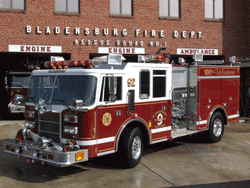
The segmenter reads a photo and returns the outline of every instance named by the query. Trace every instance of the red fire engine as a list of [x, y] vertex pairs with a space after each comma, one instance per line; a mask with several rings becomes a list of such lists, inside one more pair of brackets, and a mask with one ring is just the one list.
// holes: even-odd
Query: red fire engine
[[19, 105], [15, 105], [14, 102], [14, 96], [17, 95], [23, 95], [24, 97], [28, 94], [27, 93], [29, 86], [31, 76], [31, 72], [8, 72], [5, 77], [5, 85], [6, 91], [10, 96], [10, 101], [8, 105], [8, 106], [10, 113], [24, 113], [25, 111], [25, 106]]
[[91, 158], [118, 152], [126, 167], [135, 167], [140, 161], [145, 144], [153, 144], [204, 131], [211, 142], [219, 142], [222, 138], [224, 131], [224, 125], [234, 122], [239, 121], [239, 67], [227, 66], [189, 65], [173, 65], [164, 63], [164, 57], [157, 55], [139, 56], [139, 63], [122, 63], [122, 55], [111, 54], [107, 57], [81, 61], [72, 61], [46, 62], [45, 66], [50, 69], [33, 71], [28, 95], [25, 100], [22, 96], [16, 96], [15, 104], [25, 104], [26, 108], [25, 117], [25, 128], [18, 131], [16, 139], [9, 139], [4, 141], [4, 151], [19, 156], [25, 156], [31, 163], [35, 160], [63, 167], [87, 160]]

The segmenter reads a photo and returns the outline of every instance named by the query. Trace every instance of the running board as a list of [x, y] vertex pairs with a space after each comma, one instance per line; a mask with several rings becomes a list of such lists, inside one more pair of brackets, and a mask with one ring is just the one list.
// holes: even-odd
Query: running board
[[172, 131], [171, 135], [172, 139], [184, 136], [191, 135], [195, 133], [202, 132], [203, 131], [207, 131], [208, 129], [194, 131], [190, 130], [182, 129], [180, 129], [176, 131]]

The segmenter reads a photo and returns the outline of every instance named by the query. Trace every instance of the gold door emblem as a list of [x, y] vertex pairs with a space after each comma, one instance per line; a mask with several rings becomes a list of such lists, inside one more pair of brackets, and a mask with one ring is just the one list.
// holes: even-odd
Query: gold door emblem
[[103, 116], [102, 121], [105, 126], [107, 126], [111, 124], [112, 118], [110, 113], [106, 112]]

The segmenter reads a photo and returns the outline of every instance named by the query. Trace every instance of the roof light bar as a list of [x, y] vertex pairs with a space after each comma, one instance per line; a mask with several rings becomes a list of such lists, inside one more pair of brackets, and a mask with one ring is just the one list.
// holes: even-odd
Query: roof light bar
[[162, 55], [140, 55], [138, 58], [140, 63], [141, 62], [145, 62], [143, 63], [148, 62], [163, 62], [165, 59], [166, 58]]
[[47, 68], [51, 68], [55, 69], [57, 68], [62, 69], [60, 68], [65, 68], [67, 69], [69, 67], [82, 67], [93, 68], [93, 66], [97, 67], [101, 65], [102, 61], [97, 59], [92, 59], [94, 60], [79, 60], [61, 61], [60, 62], [56, 61], [48, 61], [44, 63], [44, 66]]

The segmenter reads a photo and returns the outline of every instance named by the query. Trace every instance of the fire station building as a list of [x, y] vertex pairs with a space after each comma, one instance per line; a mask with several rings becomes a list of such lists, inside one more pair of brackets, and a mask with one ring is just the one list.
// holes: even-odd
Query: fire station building
[[[249, 17], [247, 11], [250, 7], [250, 3], [245, 0], [236, 1], [232, 0], [154, 0], [94, 0], [90, 1], [80, 0], [0, 0], [0, 16], [1, 20], [0, 41], [1, 83], [2, 101], [0, 115], [3, 120], [11, 94], [5, 91], [11, 85], [7, 77], [8, 72], [30, 72], [37, 66], [43, 67], [44, 62], [50, 60], [52, 56], [59, 56], [67, 60], [91, 59], [96, 56], [102, 56], [111, 53], [121, 53], [128, 61], [136, 62], [139, 55], [147, 54], [164, 53], [168, 55], [170, 63], [176, 63], [179, 57], [185, 58], [187, 62], [192, 62], [192, 56], [196, 53], [202, 53], [204, 60], [224, 60], [227, 64], [230, 56], [237, 56], [244, 62], [248, 61], [250, 43], [250, 37], [248, 33], [250, 27], [248, 23]], [[246, 91], [249, 86], [248, 81], [248, 68], [244, 68], [241, 82], [244, 83], [242, 90]]]

